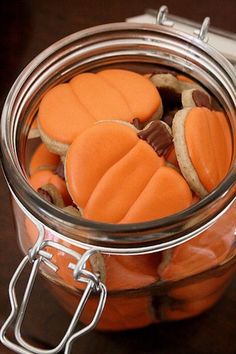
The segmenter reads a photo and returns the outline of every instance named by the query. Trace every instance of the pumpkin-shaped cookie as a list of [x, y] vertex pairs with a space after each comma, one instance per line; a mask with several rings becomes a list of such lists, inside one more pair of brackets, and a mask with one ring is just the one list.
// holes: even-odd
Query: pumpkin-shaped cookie
[[68, 193], [65, 181], [59, 176], [50, 170], [39, 170], [32, 174], [32, 175], [29, 179], [29, 183], [33, 188], [33, 189], [37, 191], [43, 187], [47, 185], [51, 185], [54, 186], [59, 193], [63, 199], [65, 205], [70, 205], [72, 202], [69, 193]]
[[213, 190], [225, 177], [229, 170], [232, 157], [232, 139], [229, 126], [226, 117], [223, 112], [211, 111], [204, 107], [195, 107], [193, 108], [186, 108], [177, 112], [173, 121], [173, 128], [174, 142], [176, 154], [181, 171], [191, 187], [199, 196], [203, 197]]
[[68, 193], [64, 177], [64, 168], [63, 164], [60, 160], [59, 156], [50, 152], [45, 145], [46, 144], [41, 143], [35, 150], [31, 158], [29, 165], [29, 172], [30, 174], [29, 183], [35, 190], [39, 192], [44, 199], [50, 202], [59, 207], [63, 207], [65, 205], [70, 205], [72, 202], [69, 193]]
[[188, 185], [184, 179], [175, 169], [165, 166], [165, 159], [159, 156], [147, 142], [139, 138], [135, 128], [126, 123], [110, 122], [104, 122], [93, 126], [74, 140], [67, 153], [65, 165], [66, 179], [68, 190], [75, 204], [82, 210], [84, 217], [93, 220], [112, 223], [129, 223], [146, 221], [167, 216], [190, 206], [192, 199], [192, 194]]
[[45, 94], [40, 104], [38, 116], [39, 127], [42, 139], [46, 143], [50, 150], [61, 155], [65, 154], [68, 147], [76, 137], [89, 127], [96, 121], [118, 119], [124, 121], [130, 122], [137, 117], [142, 121], [147, 121], [155, 115], [162, 113], [162, 105], [160, 96], [154, 85], [146, 78], [140, 75], [131, 71], [116, 69], [101, 71], [97, 73], [83, 73], [76, 76], [69, 82], [57, 85]]

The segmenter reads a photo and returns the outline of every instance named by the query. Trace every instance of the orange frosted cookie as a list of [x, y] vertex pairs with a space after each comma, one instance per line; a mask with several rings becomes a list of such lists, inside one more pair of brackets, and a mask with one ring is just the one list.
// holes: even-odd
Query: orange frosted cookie
[[68, 190], [74, 202], [82, 209], [84, 217], [93, 220], [114, 223], [140, 222], [166, 216], [179, 211], [189, 206], [192, 201], [192, 194], [187, 184], [181, 175], [172, 168], [164, 166], [165, 161], [163, 157], [158, 155], [146, 141], [143, 135], [141, 140], [137, 134], [136, 129], [126, 123], [108, 122], [95, 125], [83, 133], [73, 142], [68, 151], [65, 164], [66, 178]]
[[41, 143], [36, 149], [33, 155], [32, 156], [29, 167], [29, 171], [30, 175], [31, 175], [37, 171], [42, 170], [55, 170], [57, 167], [60, 161], [60, 157], [57, 155], [50, 152], [49, 151], [45, 145], [46, 144]]
[[[72, 202], [69, 193], [68, 193], [65, 181], [59, 176], [51, 171], [52, 170], [39, 170], [32, 174], [33, 175], [29, 178], [29, 182], [32, 187], [37, 191], [43, 187], [47, 185], [51, 185], [54, 186], [63, 199], [65, 205], [70, 205]], [[49, 190], [49, 194], [51, 194], [50, 192]]]
[[223, 112], [211, 111], [204, 107], [196, 107], [192, 108], [186, 108], [177, 112], [173, 121], [173, 130], [174, 142], [176, 154], [181, 171], [191, 187], [199, 196], [203, 197], [217, 187], [229, 171], [232, 155], [232, 139], [228, 123], [226, 117]]
[[193, 299], [195, 300], [185, 302], [181, 301], [177, 301], [170, 305], [165, 306], [167, 307], [163, 306], [162, 311], [162, 319], [165, 320], [177, 320], [186, 319], [200, 314], [207, 310], [207, 309], [211, 307], [219, 300], [223, 293], [225, 289], [225, 287], [219, 289], [215, 292], [207, 296], [200, 299]]
[[[142, 327], [149, 325], [156, 321], [151, 301], [152, 300], [150, 295], [133, 295], [129, 296], [121, 294], [122, 295], [116, 296], [108, 295], [105, 306], [98, 324], [97, 323], [96, 329], [101, 330], [111, 331], [124, 330]], [[78, 305], [79, 295], [64, 290], [63, 287], [55, 287], [54, 285], [53, 290], [61, 304], [69, 313], [74, 314]], [[85, 310], [81, 314], [80, 320], [85, 324], [89, 324], [92, 319], [92, 314], [94, 314], [97, 308], [98, 300], [96, 296], [90, 296], [86, 304]]]
[[235, 222], [236, 210], [233, 208], [230, 209], [207, 230], [190, 240], [178, 246], [171, 251], [167, 251], [162, 263], [158, 269], [158, 273], [162, 280], [178, 280], [210, 269], [224, 262], [227, 258], [232, 256], [233, 244], [235, 241], [235, 236], [233, 232]]
[[136, 73], [126, 70], [114, 69], [101, 71], [97, 74], [91, 73], [82, 73], [73, 78], [70, 82], [58, 85], [47, 92], [40, 103], [38, 117], [38, 123], [40, 132], [42, 139], [51, 151], [55, 152], [61, 155], [65, 154], [68, 147], [76, 137], [89, 127], [95, 122], [103, 120], [120, 120], [130, 122], [138, 116], [142, 121], [147, 121], [156, 116], [162, 114], [162, 104], [160, 96], [154, 85], [146, 78]]
[[157, 274], [157, 268], [160, 264], [161, 258], [160, 254], [146, 254], [144, 255], [114, 255], [104, 256], [104, 260], [106, 267], [106, 272], [107, 276], [106, 285], [109, 291], [114, 291], [128, 289], [134, 289], [147, 287], [147, 286], [156, 282], [159, 278]]

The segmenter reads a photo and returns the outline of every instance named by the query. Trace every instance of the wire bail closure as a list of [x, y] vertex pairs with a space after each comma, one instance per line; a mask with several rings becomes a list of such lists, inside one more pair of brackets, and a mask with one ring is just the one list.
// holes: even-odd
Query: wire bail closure
[[[20, 263], [11, 280], [9, 287], [9, 296], [11, 307], [11, 313], [3, 325], [0, 332], [0, 340], [5, 346], [14, 351], [21, 354], [55, 354], [63, 350], [65, 354], [69, 354], [75, 340], [84, 334], [92, 330], [97, 324], [101, 316], [106, 301], [107, 293], [105, 285], [100, 281], [99, 274], [94, 274], [86, 269], [86, 263], [92, 255], [99, 252], [95, 249], [88, 250], [82, 255], [63, 245], [50, 240], [42, 241], [43, 235], [42, 230], [39, 229], [39, 236], [37, 242]], [[73, 270], [73, 278], [79, 282], [85, 283], [86, 287], [82, 295], [76, 310], [68, 327], [64, 336], [60, 342], [55, 348], [46, 350], [35, 347], [28, 343], [22, 336], [21, 331], [22, 323], [24, 319], [28, 304], [40, 265], [43, 263], [57, 273], [58, 267], [50, 261], [53, 256], [46, 248], [48, 247], [62, 251], [76, 259], [74, 263], [69, 263], [68, 268]], [[99, 295], [97, 307], [93, 318], [90, 323], [75, 333], [75, 327], [86, 304], [89, 298], [92, 293]], [[29, 263], [33, 265], [30, 273], [21, 304], [19, 307], [15, 291], [17, 282], [25, 268]], [[16, 343], [9, 340], [6, 336], [7, 331], [12, 324], [14, 324], [14, 332]]]

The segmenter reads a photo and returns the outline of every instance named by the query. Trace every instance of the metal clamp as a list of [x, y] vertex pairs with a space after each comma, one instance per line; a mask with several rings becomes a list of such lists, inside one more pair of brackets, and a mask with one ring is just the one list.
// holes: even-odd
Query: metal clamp
[[[92, 255], [99, 251], [93, 249], [87, 251], [82, 255], [62, 245], [50, 240], [42, 241], [40, 237], [35, 245], [24, 258], [16, 270], [11, 280], [9, 287], [9, 295], [11, 307], [11, 312], [8, 318], [2, 327], [0, 333], [0, 339], [2, 343], [10, 349], [21, 354], [55, 354], [64, 349], [64, 354], [69, 354], [73, 343], [77, 338], [90, 331], [97, 325], [103, 310], [105, 304], [107, 293], [105, 285], [100, 280], [98, 275], [86, 270], [86, 263]], [[73, 276], [76, 281], [87, 284], [76, 310], [68, 327], [64, 336], [60, 342], [55, 348], [46, 350], [34, 347], [24, 340], [21, 334], [21, 328], [35, 280], [39, 269], [42, 262], [56, 272], [59, 268], [50, 261], [53, 255], [46, 250], [47, 247], [62, 251], [71, 256], [75, 259], [75, 263], [69, 263], [68, 268], [73, 270]], [[99, 295], [97, 308], [93, 318], [90, 323], [80, 330], [74, 333], [74, 329], [87, 302], [91, 293], [95, 293]], [[32, 267], [21, 304], [18, 306], [15, 290], [17, 282], [21, 274], [28, 263], [32, 263]], [[7, 331], [14, 322], [15, 324], [14, 332], [16, 343], [9, 340], [6, 336]]]

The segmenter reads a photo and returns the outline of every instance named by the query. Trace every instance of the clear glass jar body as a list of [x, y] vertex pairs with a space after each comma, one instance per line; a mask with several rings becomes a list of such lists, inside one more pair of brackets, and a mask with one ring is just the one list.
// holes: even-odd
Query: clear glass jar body
[[[22, 249], [25, 253], [36, 243], [39, 233], [43, 240], [51, 240], [81, 254], [91, 248], [99, 251], [102, 258], [98, 261], [100, 275], [108, 290], [107, 301], [98, 328], [104, 330], [118, 330], [142, 327], [160, 321], [182, 319], [197, 315], [214, 305], [223, 293], [233, 275], [236, 261], [235, 252], [235, 150], [231, 169], [228, 176], [217, 189], [200, 202], [183, 212], [170, 217], [142, 224], [122, 225], [105, 224], [75, 219], [43, 201], [27, 184], [27, 170], [28, 158], [32, 153], [33, 146], [38, 142], [28, 140], [28, 133], [36, 114], [38, 105], [44, 92], [58, 83], [66, 81], [78, 73], [85, 71], [95, 71], [105, 67], [132, 68], [140, 72], [147, 72], [159, 66], [164, 66], [185, 74], [198, 81], [215, 96], [227, 113], [231, 127], [233, 139], [235, 140], [235, 78], [232, 67], [220, 56], [200, 40], [157, 26], [145, 26], [141, 28], [137, 25], [118, 24], [103, 26], [78, 33], [60, 41], [44, 52], [29, 65], [18, 80], [10, 93], [3, 112], [3, 165], [13, 196], [13, 205], [19, 241]], [[73, 260], [67, 253], [49, 246], [47, 250], [52, 256], [51, 262], [58, 267], [57, 273], [45, 265], [40, 268], [42, 272], [49, 280], [52, 291], [61, 303], [69, 311], [73, 313], [85, 286], [73, 278], [73, 272], [68, 267]], [[80, 319], [85, 323], [89, 323], [97, 305], [97, 299], [95, 294], [88, 301]], [[96, 271], [92, 262], [87, 266], [92, 272]]]
[[[140, 255], [121, 255], [102, 253], [103, 262], [101, 266], [102, 278], [106, 286], [108, 293], [105, 307], [97, 328], [103, 330], [120, 330], [138, 328], [162, 321], [178, 320], [196, 316], [214, 305], [224, 292], [232, 277], [236, 268], [235, 245], [235, 222], [236, 212], [235, 203], [208, 229], [197, 236], [179, 245], [166, 250]], [[47, 247], [47, 251], [53, 255], [52, 262], [60, 268], [56, 273], [45, 266], [40, 270], [50, 280], [49, 287], [64, 308], [73, 315], [84, 290], [84, 284], [73, 279], [73, 271], [67, 267], [74, 259], [64, 252]], [[22, 250], [26, 253], [36, 243], [38, 236], [38, 230], [33, 221], [21, 210], [13, 200], [14, 212], [17, 222], [18, 236]], [[85, 249], [67, 241], [61, 240], [58, 234], [49, 229], [44, 229], [44, 240], [52, 240], [80, 254], [84, 253]], [[81, 318], [84, 323], [90, 323], [98, 302], [96, 294], [89, 299]], [[91, 263], [88, 269], [93, 269]]]

